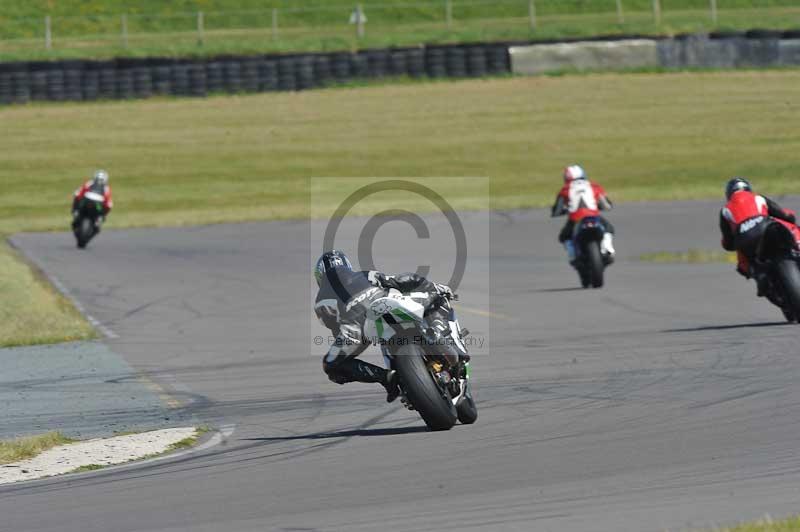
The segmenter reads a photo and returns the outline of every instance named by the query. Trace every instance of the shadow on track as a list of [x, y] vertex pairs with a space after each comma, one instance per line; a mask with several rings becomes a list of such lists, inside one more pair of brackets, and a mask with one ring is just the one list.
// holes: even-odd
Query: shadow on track
[[302, 435], [279, 437], [249, 438], [242, 439], [242, 441], [273, 442], [303, 440], [313, 440], [337, 438], [380, 436], [398, 435], [425, 432], [429, 430], [424, 426], [414, 426], [412, 427], [405, 427], [374, 429], [359, 429], [331, 432], [326, 432]]
[[688, 328], [684, 328], [668, 329], [659, 331], [663, 333], [674, 333], [693, 332], [722, 330], [726, 330], [746, 328], [761, 328], [793, 325], [788, 322], [784, 321], [782, 322], [772, 322], [750, 323], [740, 324], [703, 326]]
[[550, 288], [538, 289], [532, 290], [532, 292], [541, 293], [553, 293], [560, 292], [583, 291], [588, 290], [579, 286], [573, 286], [575, 287], [555, 288]]

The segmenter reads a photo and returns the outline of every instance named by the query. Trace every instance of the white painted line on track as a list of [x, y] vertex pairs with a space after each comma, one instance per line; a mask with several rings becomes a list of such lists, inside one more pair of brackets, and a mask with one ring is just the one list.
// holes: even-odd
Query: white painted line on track
[[57, 276], [45, 273], [45, 275], [62, 295], [68, 299], [73, 305], [87, 320], [87, 321], [107, 339], [116, 339], [120, 337], [111, 329], [92, 316], [72, 293], [61, 281]]

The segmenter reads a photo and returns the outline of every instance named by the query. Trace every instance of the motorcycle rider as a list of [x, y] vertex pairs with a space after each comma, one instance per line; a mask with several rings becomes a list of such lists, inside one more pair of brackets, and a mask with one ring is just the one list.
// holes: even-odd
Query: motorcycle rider
[[92, 179], [88, 180], [78, 189], [74, 192], [72, 208], [73, 224], [73, 229], [77, 221], [79, 212], [78, 207], [80, 202], [89, 191], [103, 196], [103, 211], [101, 216], [97, 221], [97, 231], [99, 232], [101, 225], [113, 207], [111, 187], [108, 183], [109, 179], [109, 175], [107, 171], [99, 169], [94, 172]]
[[722, 235], [722, 247], [728, 251], [737, 251], [737, 272], [748, 279], [752, 277], [756, 279], [759, 297], [765, 295], [766, 276], [753, 267], [752, 260], [759, 242], [769, 222], [770, 217], [782, 220], [793, 224], [797, 221], [794, 211], [783, 208], [771, 199], [754, 193], [751, 184], [743, 177], [733, 177], [726, 185], [725, 192], [727, 203], [720, 211], [719, 224]]
[[601, 244], [601, 250], [611, 263], [614, 258], [613, 235], [615, 231], [613, 225], [600, 215], [600, 210], [611, 210], [613, 206], [604, 189], [599, 184], [590, 182], [584, 169], [579, 165], [570, 165], [565, 168], [563, 174], [564, 184], [557, 196], [551, 211], [551, 217], [555, 217], [568, 214], [569, 218], [559, 235], [559, 242], [564, 245], [571, 265], [575, 264], [576, 252], [573, 240], [573, 233], [576, 224], [586, 217], [599, 217], [607, 229]]
[[449, 327], [448, 318], [451, 311], [448, 300], [454, 296], [449, 286], [434, 283], [415, 273], [409, 273], [392, 276], [376, 271], [353, 271], [350, 261], [342, 251], [332, 250], [324, 253], [317, 262], [314, 273], [319, 289], [315, 304], [315, 312], [318, 318], [335, 336], [335, 340], [323, 359], [323, 369], [331, 381], [341, 385], [350, 382], [379, 383], [387, 390], [387, 402], [393, 402], [400, 394], [395, 371], [368, 363], [357, 358], [373, 342], [364, 335], [363, 328], [367, 310], [372, 302], [388, 295], [389, 289], [395, 289], [413, 298], [432, 311], [428, 314], [431, 325], [431, 333], [437, 340], [437, 345], [449, 351], [449, 356], [468, 358], [460, 340], [454, 341], [455, 332]]

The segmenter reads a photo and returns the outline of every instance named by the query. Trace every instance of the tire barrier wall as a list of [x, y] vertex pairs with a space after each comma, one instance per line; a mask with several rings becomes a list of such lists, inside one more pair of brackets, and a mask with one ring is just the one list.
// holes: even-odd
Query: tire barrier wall
[[577, 70], [622, 70], [634, 68], [726, 68], [792, 66], [800, 65], [800, 31], [784, 31], [752, 30], [747, 32], [729, 32], [704, 35], [686, 35], [665, 39], [634, 39], [609, 42], [586, 41], [580, 42], [515, 46], [510, 47], [511, 71], [516, 74], [539, 74], [550, 72]]
[[459, 46], [436, 46], [400, 49], [366, 50], [355, 53], [306, 54], [281, 56], [275, 55], [232, 57], [214, 57], [201, 60], [161, 59], [120, 59], [108, 61], [75, 61], [0, 63], [0, 104], [25, 103], [32, 101], [78, 101], [104, 99], [126, 99], [168, 95], [201, 97], [213, 93], [234, 93], [306, 90], [354, 80], [394, 76], [463, 78], [510, 73], [510, 62], [507, 43], [494, 43]]

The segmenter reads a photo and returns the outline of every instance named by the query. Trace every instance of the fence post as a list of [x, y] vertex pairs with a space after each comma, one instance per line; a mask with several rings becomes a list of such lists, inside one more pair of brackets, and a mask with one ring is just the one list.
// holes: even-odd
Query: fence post
[[51, 19], [51, 15], [46, 15], [44, 20], [45, 26], [45, 46], [47, 50], [52, 50], [52, 36]]
[[624, 24], [625, 21], [624, 16], [622, 1], [623, 0], [616, 0], [617, 20], [619, 24]]
[[652, 0], [652, 4], [654, 20], [656, 26], [660, 26], [661, 20], [661, 9], [660, 0]]
[[127, 49], [129, 44], [128, 37], [128, 32], [127, 15], [122, 13], [121, 18], [121, 34], [122, 44], [123, 48]]
[[710, 5], [711, 17], [713, 24], [717, 25], [718, 21], [717, 0], [710, 0]]
[[446, 25], [448, 29], [451, 29], [452, 25], [452, 1], [450, 0], [445, 0], [445, 7]]
[[278, 8], [272, 8], [272, 24], [271, 28], [272, 34], [272, 39], [273, 41], [278, 39]]
[[203, 11], [197, 11], [197, 23], [198, 45], [204, 45], [204, 15]]
[[528, 10], [530, 30], [534, 30], [536, 27], [536, 13], [535, 0], [528, 0]]
[[364, 13], [362, 4], [358, 3], [356, 7], [356, 13], [357, 19], [356, 24], [357, 32], [357, 36], [359, 39], [363, 38], [365, 34]]

